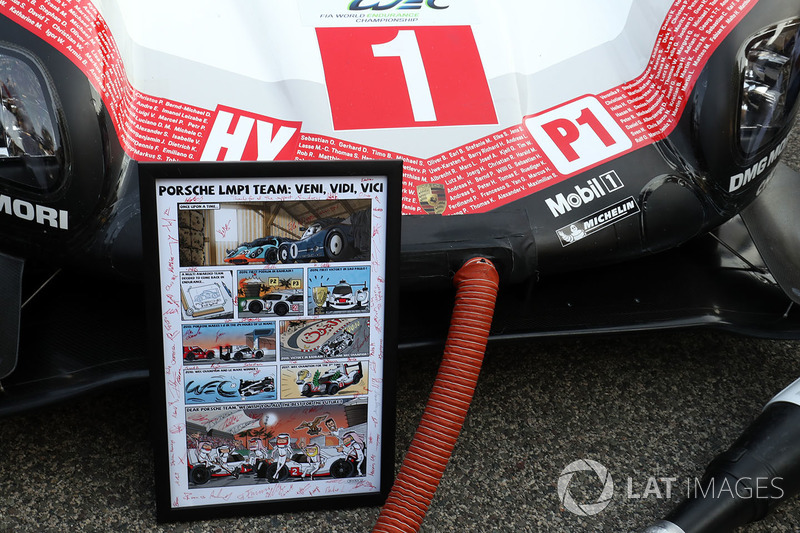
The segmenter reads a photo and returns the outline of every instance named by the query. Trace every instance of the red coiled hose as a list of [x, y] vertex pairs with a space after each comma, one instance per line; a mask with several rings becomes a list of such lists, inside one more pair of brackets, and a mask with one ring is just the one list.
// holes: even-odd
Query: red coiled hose
[[434, 385], [419, 426], [391, 491], [372, 532], [415, 532], [419, 530], [461, 430], [474, 393], [485, 351], [493, 315], [499, 282], [498, 274], [490, 261], [483, 258], [475, 258], [466, 262], [457, 272], [454, 279], [457, 289], [455, 305], [444, 353]]

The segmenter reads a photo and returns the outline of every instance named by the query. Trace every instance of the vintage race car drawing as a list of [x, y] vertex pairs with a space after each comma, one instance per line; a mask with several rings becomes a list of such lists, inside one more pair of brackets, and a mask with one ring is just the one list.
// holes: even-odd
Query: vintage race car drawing
[[285, 256], [293, 261], [303, 262], [308, 261], [321, 261], [336, 262], [348, 260], [361, 253], [354, 238], [354, 227], [353, 219], [358, 220], [357, 224], [363, 224], [362, 219], [363, 215], [359, 214], [346, 218], [328, 218], [320, 219], [306, 227], [299, 228], [304, 232], [300, 239], [284, 247]]
[[[186, 18], [186, 3], [74, 1], [59, 4], [72, 44], [11, 3], [0, 6], [0, 68], [3, 74], [0, 115], [0, 261], [5, 301], [2, 323], [12, 332], [0, 347], [0, 374], [5, 392], [0, 414], [9, 414], [119, 380], [142, 379], [149, 373], [145, 349], [129, 350], [100, 368], [84, 363], [91, 353], [62, 354], [56, 340], [91, 323], [100, 331], [142, 331], [142, 243], [138, 180], [141, 164], [162, 161], [188, 168], [200, 162], [399, 159], [403, 160], [400, 345], [435, 344], [446, 336], [452, 297], [452, 274], [478, 254], [497, 267], [501, 289], [491, 333], [494, 339], [700, 326], [771, 337], [800, 338], [800, 214], [796, 208], [800, 181], [780, 160], [796, 117], [800, 82], [800, 0], [626, 0], [610, 3], [576, 0], [568, 4], [504, 0], [487, 7], [475, 2], [405, 2], [402, 10], [416, 22], [402, 25], [389, 18], [359, 25], [351, 15], [396, 14], [401, 8], [391, 2], [309, 2], [301, 8], [274, 2], [204, 5], [202, 16]], [[342, 223], [320, 223], [303, 238], [277, 250], [279, 260], [338, 261], [353, 245]], [[229, 284], [202, 283], [178, 305], [192, 319], [231, 319]], [[117, 296], [110, 305], [84, 304], [81, 289], [100, 277], [111, 280]], [[44, 333], [34, 310], [45, 300], [54, 318]], [[195, 227], [194, 253], [201, 256], [209, 227]], [[96, 351], [113, 352], [119, 338], [98, 335]], [[267, 216], [259, 235], [275, 235]], [[139, 363], [130, 363], [130, 352], [143, 354]], [[184, 197], [200, 201], [191, 187]]]
[[285, 239], [277, 237], [270, 236], [241, 244], [238, 248], [229, 251], [224, 260], [225, 262], [237, 265], [256, 263], [276, 264], [279, 260], [279, 250], [282, 244]]

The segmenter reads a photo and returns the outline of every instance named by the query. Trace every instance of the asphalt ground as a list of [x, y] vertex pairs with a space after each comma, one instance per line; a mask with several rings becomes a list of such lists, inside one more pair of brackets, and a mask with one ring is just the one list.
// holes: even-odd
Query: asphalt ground
[[[698, 330], [506, 343], [490, 347], [463, 431], [421, 531], [520, 531], [543, 532], [635, 531], [666, 513], [713, 456], [727, 448], [773, 394], [800, 374], [800, 342], [761, 340]], [[131, 531], [168, 532], [305, 531], [370, 532], [380, 510], [375, 507], [335, 511], [288, 513], [267, 516], [158, 525], [155, 517], [154, 470], [148, 433], [150, 406], [141, 402], [142, 385], [130, 384], [99, 395], [0, 421], [0, 437], [4, 459], [0, 463], [0, 531], [71, 532]], [[562, 507], [556, 488], [561, 471], [576, 459], [592, 459], [606, 466], [614, 481], [614, 495], [608, 507], [596, 516], [578, 517]], [[399, 371], [398, 412], [396, 457], [398, 464], [408, 446], [436, 372], [439, 356], [434, 350], [404, 354]], [[752, 533], [800, 531], [800, 501], [786, 502], [769, 518], [744, 530]], [[599, 480], [588, 475], [574, 481], [571, 489], [577, 501], [584, 492], [588, 502], [600, 492]], [[673, 478], [669, 498], [667, 493], [667, 478]]]
[[[613, 336], [571, 337], [490, 345], [464, 428], [421, 531], [635, 532], [660, 518], [679, 501], [713, 457], [727, 448], [773, 395], [800, 375], [800, 342], [747, 338], [709, 330], [669, 330]], [[353, 533], [370, 531], [379, 513], [378, 507], [312, 512], [291, 512], [255, 517], [166, 524], [157, 524], [154, 490], [155, 475], [149, 436], [150, 411], [144, 383], [127, 383], [97, 395], [0, 420], [0, 532], [94, 532], [117, 531], [160, 532], [327, 531]], [[409, 444], [437, 370], [439, 352], [421, 349], [400, 356], [396, 456], [398, 467]], [[601, 463], [612, 477], [615, 487], [609, 505], [599, 514], [581, 517], [563, 508], [556, 488], [564, 467], [581, 458]], [[743, 529], [742, 533], [800, 532], [800, 499], [784, 503], [766, 519]], [[597, 476], [576, 473], [570, 490], [576, 500], [591, 501], [603, 489]], [[795, 134], [783, 159], [800, 170], [800, 142]]]

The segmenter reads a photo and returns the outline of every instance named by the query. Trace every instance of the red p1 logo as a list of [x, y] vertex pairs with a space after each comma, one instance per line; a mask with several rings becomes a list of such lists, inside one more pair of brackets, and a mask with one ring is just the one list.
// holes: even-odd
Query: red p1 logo
[[599, 101], [594, 96], [585, 96], [571, 102], [536, 115], [525, 118], [523, 124], [539, 146], [561, 174], [568, 175], [584, 169], [626, 151], [632, 147], [632, 140]]

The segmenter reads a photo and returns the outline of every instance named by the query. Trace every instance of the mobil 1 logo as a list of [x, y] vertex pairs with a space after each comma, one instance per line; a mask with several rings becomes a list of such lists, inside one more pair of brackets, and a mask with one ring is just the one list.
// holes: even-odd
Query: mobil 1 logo
[[611, 170], [585, 182], [585, 185], [574, 185], [574, 192], [564, 193], [559, 193], [553, 197], [546, 198], [545, 202], [554, 218], [557, 218], [565, 213], [620, 189], [624, 186], [621, 180], [615, 171]]
[[561, 228], [556, 231], [562, 246], [565, 247], [578, 241], [602, 229], [609, 227], [626, 218], [640, 212], [639, 206], [632, 196], [615, 203]]

